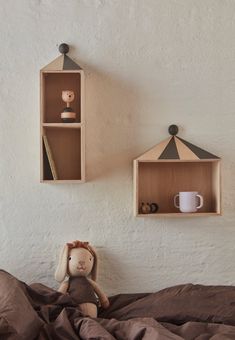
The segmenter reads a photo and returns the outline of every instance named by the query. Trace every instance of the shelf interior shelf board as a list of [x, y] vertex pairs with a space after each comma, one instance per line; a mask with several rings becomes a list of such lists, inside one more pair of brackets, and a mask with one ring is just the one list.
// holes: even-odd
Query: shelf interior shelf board
[[82, 127], [82, 124], [80, 123], [42, 123], [43, 127], [48, 128], [74, 128], [78, 129]]
[[44, 183], [48, 183], [52, 184], [57, 183], [68, 183], [66, 184], [73, 183], [83, 183], [86, 181], [82, 180], [43, 180], [40, 182]]
[[221, 214], [222, 213], [214, 212], [205, 212], [201, 213], [197, 212], [195, 213], [160, 213], [152, 214], [154, 213], [148, 214], [140, 214], [142, 213], [137, 214], [137, 217], [198, 217], [213, 216], [220, 216]]

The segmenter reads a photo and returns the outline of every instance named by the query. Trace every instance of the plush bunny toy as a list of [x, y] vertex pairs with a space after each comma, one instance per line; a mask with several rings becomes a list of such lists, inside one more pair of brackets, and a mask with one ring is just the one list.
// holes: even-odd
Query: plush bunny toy
[[[82, 242], [77, 240], [71, 243], [68, 243], [64, 246], [60, 256], [59, 263], [55, 273], [55, 278], [58, 282], [62, 282], [58, 290], [60, 292], [65, 294], [67, 293], [72, 297], [73, 301], [77, 303], [84, 314], [91, 317], [97, 317], [97, 309], [98, 303], [96, 295], [98, 296], [100, 303], [103, 308], [107, 308], [109, 305], [109, 300], [96, 283], [97, 269], [97, 256], [94, 248], [90, 246], [88, 242]], [[66, 275], [68, 275], [68, 280], [65, 280]], [[90, 275], [91, 278], [87, 277]]]

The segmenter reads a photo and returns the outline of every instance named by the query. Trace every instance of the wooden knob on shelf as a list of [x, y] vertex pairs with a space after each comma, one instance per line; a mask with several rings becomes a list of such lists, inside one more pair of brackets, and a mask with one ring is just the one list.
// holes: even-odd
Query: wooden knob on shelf
[[59, 52], [63, 54], [67, 54], [69, 51], [69, 45], [65, 43], [63, 43], [59, 45]]
[[172, 125], [169, 126], [168, 130], [169, 134], [173, 136], [176, 135], [177, 135], [177, 134], [179, 130], [177, 125], [172, 124]]

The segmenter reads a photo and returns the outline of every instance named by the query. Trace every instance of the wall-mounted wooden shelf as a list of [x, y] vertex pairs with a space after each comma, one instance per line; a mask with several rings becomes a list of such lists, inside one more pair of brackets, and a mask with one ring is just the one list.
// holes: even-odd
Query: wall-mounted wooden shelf
[[[134, 212], [135, 216], [150, 217], [169, 217], [215, 216], [221, 214], [221, 199], [220, 158], [178, 137], [172, 136], [145, 153], [134, 161]], [[204, 197], [204, 204], [202, 208], [194, 213], [181, 213], [174, 205], [173, 198], [179, 191], [197, 191]], [[159, 208], [156, 213], [143, 214], [141, 210], [141, 202], [148, 203], [153, 202], [157, 203]]]
[[[41, 70], [41, 135], [41, 182], [50, 183], [81, 183], [85, 181], [85, 113], [84, 106], [85, 102], [84, 93], [84, 72], [79, 65], [66, 55], [68, 51], [68, 45], [62, 44], [59, 48], [62, 55], [49, 64]], [[76, 112], [76, 119], [73, 123], [62, 122], [61, 117], [61, 113], [66, 105], [62, 99], [62, 91], [66, 90], [73, 91], [76, 97], [72, 103], [73, 112]], [[53, 176], [52, 168], [48, 157], [48, 153], [44, 145], [43, 136], [46, 136], [57, 174], [56, 180]]]

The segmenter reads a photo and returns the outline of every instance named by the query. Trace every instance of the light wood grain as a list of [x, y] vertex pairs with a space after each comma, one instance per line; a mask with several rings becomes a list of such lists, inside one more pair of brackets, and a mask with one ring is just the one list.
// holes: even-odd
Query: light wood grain
[[179, 156], [181, 160], [198, 160], [199, 158], [184, 144], [176, 137], [174, 137], [174, 138], [176, 145]]
[[139, 187], [138, 164], [139, 163], [138, 160], [134, 160], [133, 163], [133, 191], [134, 201], [133, 199], [134, 207], [134, 215], [137, 216], [139, 208], [138, 209], [139, 204], [138, 197]]
[[81, 180], [85, 182], [86, 178], [85, 173], [85, 161], [86, 163], [85, 156], [85, 127], [82, 127], [81, 132], [81, 147], [80, 145], [81, 151], [80, 155], [81, 159], [81, 163], [80, 165], [81, 171]]
[[54, 180], [58, 180], [58, 176], [56, 166], [54, 160], [53, 154], [51, 150], [50, 143], [49, 145], [48, 140], [46, 135], [47, 134], [43, 135], [43, 140], [45, 148], [45, 153], [47, 156], [48, 161], [51, 173], [52, 173], [53, 179]]
[[169, 137], [169, 138], [156, 145], [152, 148], [136, 159], [139, 160], [144, 161], [148, 161], [157, 160], [159, 156], [160, 156], [171, 139], [173, 137]]
[[213, 204], [215, 207], [216, 212], [221, 213], [222, 215], [221, 206], [221, 166], [221, 162], [219, 161], [212, 163], [212, 196]]
[[48, 128], [70, 128], [77, 129], [75, 128], [80, 129], [82, 127], [82, 123], [42, 123], [43, 127]]
[[44, 94], [44, 90], [45, 86], [43, 73], [44, 72], [40, 71], [40, 181], [42, 182], [44, 178], [44, 162], [43, 151], [43, 141], [42, 136], [43, 136], [45, 132], [43, 126], [43, 120], [45, 109], [45, 102], [44, 98], [45, 98]]
[[53, 71], [57, 71], [62, 69], [63, 67], [64, 59], [64, 55], [61, 55], [43, 68], [42, 71], [46, 71], [48, 70]]
[[181, 213], [165, 213], [147, 214], [138, 214], [137, 217], [149, 217], [153, 218], [174, 217], [180, 218], [191, 217], [202, 217], [217, 216], [221, 216], [221, 213], [216, 213], [206, 212], [202, 213], [198, 212], [194, 213], [183, 213], [179, 212]]
[[80, 73], [80, 120], [82, 125], [81, 134], [81, 178], [84, 182], [85, 180], [85, 167], [86, 161], [85, 156], [86, 152], [85, 147], [85, 130], [86, 132], [85, 126], [86, 122], [85, 121], [85, 115], [86, 117], [85, 110], [85, 75], [83, 70], [81, 70]]
[[84, 180], [42, 180], [39, 182], [43, 183], [56, 184], [54, 183], [59, 184], [74, 184], [78, 183], [76, 184], [84, 183]]

